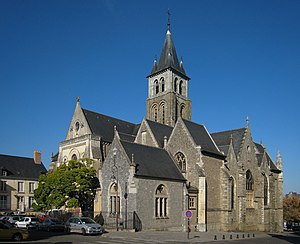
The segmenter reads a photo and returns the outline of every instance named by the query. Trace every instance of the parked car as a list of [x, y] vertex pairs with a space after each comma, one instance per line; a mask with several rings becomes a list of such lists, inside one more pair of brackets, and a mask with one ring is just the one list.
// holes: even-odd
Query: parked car
[[37, 225], [37, 229], [40, 230], [53, 231], [53, 230], [64, 231], [65, 227], [62, 221], [58, 219], [54, 218], [46, 218], [46, 219]]
[[1, 223], [0, 224], [0, 240], [9, 240], [20, 241], [25, 240], [29, 238], [29, 234], [27, 230], [19, 229], [15, 227]]
[[9, 224], [13, 225], [18, 221], [22, 220], [24, 217], [25, 216], [18, 215], [14, 215], [12, 216], [7, 216], [7, 218], [5, 219]]
[[39, 219], [35, 217], [24, 217], [22, 220], [15, 222], [15, 225], [20, 228], [35, 228], [39, 222]]
[[104, 228], [100, 225], [90, 218], [86, 217], [72, 217], [68, 219], [65, 225], [65, 228], [67, 232], [76, 232], [84, 234], [82, 235], [91, 234], [101, 234], [104, 232]]

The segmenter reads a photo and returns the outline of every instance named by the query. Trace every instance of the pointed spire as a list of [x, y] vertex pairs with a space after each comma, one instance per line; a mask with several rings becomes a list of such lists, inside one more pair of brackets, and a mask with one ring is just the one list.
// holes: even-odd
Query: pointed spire
[[[182, 62], [179, 62], [174, 43], [173, 42], [171, 33], [170, 28], [170, 11], [168, 11], [168, 22], [167, 26], [168, 26], [167, 32], [162, 51], [160, 56], [159, 61], [156, 65], [157, 65], [155, 70], [153, 66], [151, 73], [148, 77], [160, 71], [162, 71], [166, 69], [171, 68], [179, 72], [185, 76], [186, 76], [185, 71], [183, 67]], [[185, 77], [188, 78], [189, 80], [189, 77]]]
[[79, 95], [76, 99], [76, 102], [79, 103], [80, 103], [80, 99]]
[[151, 73], [155, 73], [157, 70], [157, 58], [155, 54], [153, 66]]
[[276, 167], [280, 170], [282, 171], [282, 159], [281, 154], [279, 149], [278, 151], [276, 163]]

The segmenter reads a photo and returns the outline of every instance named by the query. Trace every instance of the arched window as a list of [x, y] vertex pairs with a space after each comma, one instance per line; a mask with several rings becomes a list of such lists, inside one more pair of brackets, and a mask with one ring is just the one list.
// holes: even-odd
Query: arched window
[[228, 187], [230, 195], [229, 196], [229, 208], [230, 210], [234, 209], [235, 199], [235, 188], [234, 181], [233, 177], [230, 177], [229, 179], [229, 183]]
[[180, 117], [183, 118], [184, 117], [185, 107], [186, 106], [182, 105], [180, 107]]
[[165, 85], [164, 78], [162, 78], [160, 79], [161, 83], [161, 91], [164, 92], [165, 90]]
[[158, 121], [158, 111], [157, 106], [155, 103], [152, 107], [152, 120], [156, 122]]
[[76, 154], [73, 154], [71, 158], [71, 160], [75, 160], [76, 161], [78, 159]]
[[186, 160], [184, 154], [180, 152], [179, 152], [175, 154], [175, 160], [177, 161], [178, 165], [182, 172], [186, 172]]
[[174, 81], [174, 92], [177, 92], [177, 86], [178, 78], [175, 78]]
[[159, 85], [158, 80], [155, 80], [154, 83], [154, 87], [155, 91], [154, 89], [156, 95], [157, 94], [159, 93]]
[[156, 188], [155, 195], [155, 217], [158, 218], [164, 218], [168, 216], [168, 197], [167, 188], [162, 184]]
[[110, 199], [109, 207], [110, 215], [115, 215], [120, 213], [120, 195], [118, 191], [118, 185], [115, 183], [111, 185], [109, 193]]
[[269, 187], [268, 180], [265, 174], [264, 176], [264, 205], [268, 205], [269, 201]]
[[252, 208], [254, 207], [253, 202], [254, 204], [254, 195], [253, 186], [254, 182], [252, 174], [250, 170], [247, 170], [246, 173], [246, 207], [248, 208]]
[[165, 104], [163, 103], [161, 103], [160, 108], [160, 122], [163, 124], [165, 124]]
[[246, 173], [246, 190], [253, 190], [253, 179], [252, 174], [250, 170], [247, 170]]
[[181, 80], [179, 84], [179, 94], [182, 95], [183, 91], [183, 81]]

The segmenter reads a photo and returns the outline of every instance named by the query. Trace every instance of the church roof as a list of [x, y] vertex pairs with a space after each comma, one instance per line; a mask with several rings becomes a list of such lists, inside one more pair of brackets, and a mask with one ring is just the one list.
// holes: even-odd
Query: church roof
[[14, 156], [0, 154], [0, 169], [7, 172], [7, 176], [2, 176], [4, 179], [4, 177], [17, 179], [21, 179], [38, 180], [38, 179], [41, 174], [42, 173], [46, 173], [47, 171], [45, 167], [42, 163], [35, 163], [33, 158], [30, 158]]
[[166, 136], [168, 140], [172, 132], [173, 128], [174, 127], [172, 127], [159, 123], [149, 120], [147, 120], [147, 122], [154, 136], [160, 147], [163, 147], [164, 145], [164, 137]]
[[163, 179], [181, 181], [185, 181], [185, 180], [175, 163], [172, 159], [169, 154], [166, 150], [160, 148], [147, 146], [145, 145], [121, 141], [121, 143], [129, 159], [131, 159], [133, 154], [134, 162], [138, 165], [138, 169], [135, 176], [158, 179]]
[[276, 166], [270, 156], [267, 152], [263, 145], [256, 143], [255, 144], [257, 151], [256, 155], [258, 162], [259, 166], [261, 166], [264, 154], [265, 152], [267, 163], [270, 167], [271, 171], [280, 171]]
[[179, 62], [175, 47], [170, 30], [171, 29], [168, 29], [164, 43], [163, 47], [158, 64], [157, 65], [156, 58], [152, 69], [152, 70], [149, 76], [150, 76], [166, 69], [171, 68], [187, 77], [189, 79], [186, 75], [185, 71], [183, 67], [182, 60]]
[[93, 134], [94, 134], [98, 135], [102, 137], [104, 141], [111, 142], [112, 142], [114, 135], [114, 127], [115, 125], [118, 132], [119, 132], [123, 134], [127, 134], [127, 138], [131, 136], [136, 136], [138, 129], [140, 125], [139, 124], [135, 124], [115, 118], [84, 109], [82, 109], [88, 123]]
[[204, 126], [187, 120], [182, 119], [185, 125], [193, 139], [196, 144], [197, 145], [201, 146], [202, 151], [203, 151], [217, 155], [222, 156], [224, 156], [219, 150], [214, 142], [212, 138]]
[[[236, 155], [238, 155], [243, 139], [246, 128], [239, 128], [241, 129], [236, 129], [225, 131], [213, 133], [211, 133], [211, 135], [218, 147], [222, 147], [222, 152], [223, 150], [226, 156], [228, 152], [229, 145], [232, 139], [233, 147], [234, 151]], [[227, 146], [228, 146], [228, 147], [224, 147]]]

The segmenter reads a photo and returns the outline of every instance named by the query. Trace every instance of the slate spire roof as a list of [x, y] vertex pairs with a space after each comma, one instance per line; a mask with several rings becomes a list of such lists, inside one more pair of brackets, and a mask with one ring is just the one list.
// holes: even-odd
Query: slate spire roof
[[160, 57], [158, 64], [155, 56], [155, 58], [153, 67], [151, 72], [149, 76], [151, 76], [157, 73], [166, 69], [171, 68], [182, 74], [188, 78], [186, 75], [183, 65], [182, 58], [179, 62], [174, 43], [172, 39], [172, 37], [170, 29], [170, 24], [168, 21], [168, 28], [162, 51]]

